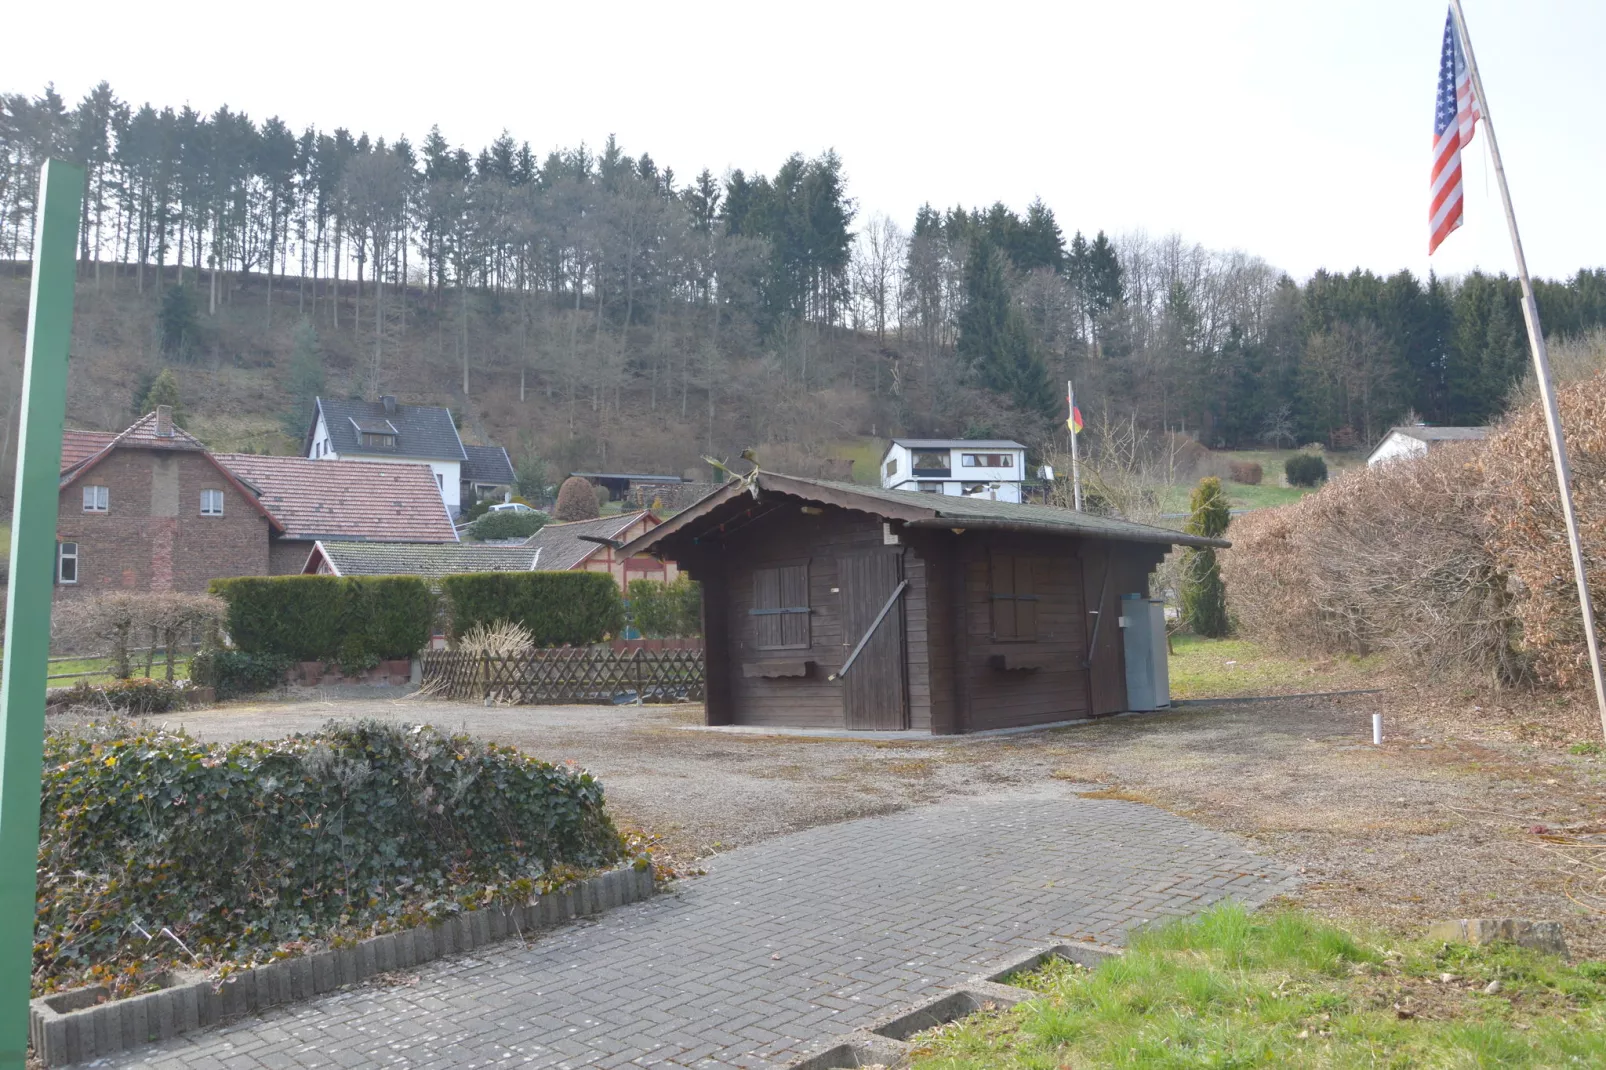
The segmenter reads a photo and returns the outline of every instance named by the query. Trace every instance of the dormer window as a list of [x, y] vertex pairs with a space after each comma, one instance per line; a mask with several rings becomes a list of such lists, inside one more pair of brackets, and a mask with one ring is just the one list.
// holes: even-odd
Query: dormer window
[[384, 419], [364, 418], [351, 418], [351, 422], [356, 432], [361, 447], [376, 449], [395, 449], [397, 444], [398, 431], [390, 421]]

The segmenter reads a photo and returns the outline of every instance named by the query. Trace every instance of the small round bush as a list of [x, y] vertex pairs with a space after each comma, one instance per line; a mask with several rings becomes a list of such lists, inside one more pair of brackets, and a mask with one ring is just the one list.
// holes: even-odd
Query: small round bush
[[534, 534], [550, 520], [544, 512], [499, 511], [488, 513], [475, 522], [466, 530], [475, 540], [486, 541], [529, 537]]
[[1320, 455], [1301, 453], [1288, 458], [1285, 464], [1285, 476], [1290, 486], [1301, 487], [1313, 487], [1328, 478], [1328, 469], [1324, 459]]
[[597, 518], [601, 514], [596, 493], [590, 482], [579, 476], [570, 476], [561, 486], [558, 493], [555, 509], [556, 519], [564, 522]]

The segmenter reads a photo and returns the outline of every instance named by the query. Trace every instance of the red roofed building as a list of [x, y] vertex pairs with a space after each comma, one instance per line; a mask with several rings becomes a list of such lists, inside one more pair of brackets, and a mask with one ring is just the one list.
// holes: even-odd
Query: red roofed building
[[119, 590], [201, 592], [217, 577], [300, 573], [317, 540], [399, 541], [454, 544], [458, 538], [428, 464], [350, 462], [209, 452], [198, 439], [174, 425], [165, 405], [120, 433], [71, 430], [64, 431], [58, 519], [57, 592], [62, 598]]
[[266, 574], [270, 540], [284, 528], [240, 479], [221, 464], [194, 437], [174, 425], [165, 405], [119, 434], [71, 431], [65, 432], [58, 508], [56, 577], [59, 598], [116, 590], [203, 591], [213, 577]]
[[419, 543], [457, 543], [458, 536], [428, 464], [397, 462], [350, 461], [244, 454], [218, 454], [217, 459], [259, 493], [261, 503], [283, 524], [283, 531], [272, 540], [269, 574], [280, 575], [301, 573], [317, 541], [377, 541]]

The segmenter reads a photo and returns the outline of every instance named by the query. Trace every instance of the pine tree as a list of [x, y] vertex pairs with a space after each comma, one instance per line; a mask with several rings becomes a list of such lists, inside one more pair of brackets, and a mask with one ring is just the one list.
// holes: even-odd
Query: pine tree
[[1006, 273], [1004, 254], [983, 237], [973, 242], [965, 274], [966, 302], [959, 319], [958, 351], [980, 386], [1009, 398], [1021, 411], [1050, 416], [1059, 402], [1042, 359], [1034, 351], [1025, 321], [1014, 302]]
[[[1196, 634], [1211, 638], [1225, 637], [1230, 630], [1224, 585], [1215, 548], [1190, 548], [1184, 554], [1181, 598], [1183, 619]], [[1184, 527], [1186, 534], [1219, 539], [1226, 532], [1230, 519], [1229, 505], [1218, 477], [1203, 478], [1192, 493], [1190, 502], [1191, 514]]]
[[298, 437], [305, 431], [314, 399], [324, 392], [325, 382], [322, 356], [318, 334], [310, 319], [304, 317], [294, 331], [289, 381], [289, 393], [292, 405], [285, 417], [285, 427]]
[[198, 346], [198, 330], [196, 309], [191, 291], [183, 286], [172, 286], [164, 293], [158, 316], [161, 348], [163, 354], [175, 360], [188, 362], [194, 355]]
[[158, 406], [166, 405], [170, 407], [174, 425], [181, 427], [187, 422], [188, 415], [183, 405], [179, 382], [170, 368], [164, 368], [155, 378], [139, 405], [144, 414], [154, 412]]

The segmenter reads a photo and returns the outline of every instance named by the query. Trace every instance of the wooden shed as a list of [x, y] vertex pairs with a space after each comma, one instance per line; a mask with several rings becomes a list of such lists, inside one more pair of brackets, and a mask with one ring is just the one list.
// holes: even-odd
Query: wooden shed
[[728, 484], [621, 549], [672, 560], [702, 585], [707, 678], [706, 723], [871, 730], [926, 730], [938, 735], [1047, 724], [1128, 709], [1120, 611], [1122, 595], [1147, 595], [1150, 572], [1173, 545], [1226, 546], [1226, 542], [1045, 506], [959, 498], [759, 472]]

